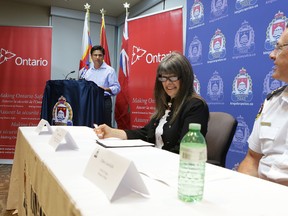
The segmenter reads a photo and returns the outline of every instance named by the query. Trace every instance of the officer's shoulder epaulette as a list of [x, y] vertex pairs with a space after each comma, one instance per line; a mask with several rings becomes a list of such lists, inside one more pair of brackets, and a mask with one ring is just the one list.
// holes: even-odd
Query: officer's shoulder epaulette
[[281, 93], [287, 86], [287, 85], [283, 86], [278, 88], [279, 89], [274, 90], [270, 93], [267, 95], [266, 99], [269, 100], [274, 96]]

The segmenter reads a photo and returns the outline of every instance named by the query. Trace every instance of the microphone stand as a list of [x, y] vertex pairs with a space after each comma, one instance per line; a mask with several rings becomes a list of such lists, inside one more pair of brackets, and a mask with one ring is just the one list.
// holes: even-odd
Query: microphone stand
[[65, 77], [64, 79], [66, 80], [70, 74], [75, 73], [75, 69], [74, 71], [69, 72]]

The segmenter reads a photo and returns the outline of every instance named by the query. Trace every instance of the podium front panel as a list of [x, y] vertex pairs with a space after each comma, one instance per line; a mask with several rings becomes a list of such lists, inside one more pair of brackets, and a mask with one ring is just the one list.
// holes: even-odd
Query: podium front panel
[[41, 118], [45, 119], [52, 125], [69, 125], [94, 127], [93, 126], [94, 123], [98, 124], [102, 124], [104, 121], [104, 90], [91, 81], [81, 80], [50, 80], [46, 82], [46, 84], [42, 101]]

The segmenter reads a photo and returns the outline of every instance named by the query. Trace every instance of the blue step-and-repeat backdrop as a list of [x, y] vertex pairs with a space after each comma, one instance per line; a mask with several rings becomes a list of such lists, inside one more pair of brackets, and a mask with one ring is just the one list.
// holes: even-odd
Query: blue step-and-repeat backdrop
[[269, 55], [285, 27], [288, 20], [286, 16], [288, 13], [287, 2], [282, 0], [191, 0], [187, 0], [187, 21], [185, 54], [191, 62], [196, 76], [196, 80], [194, 84], [196, 90], [207, 102], [211, 111], [223, 111], [231, 114], [238, 120], [238, 124], [235, 135], [227, 156], [226, 165], [227, 168], [236, 170], [239, 164], [243, 159], [247, 152], [248, 146], [247, 140], [252, 130], [254, 121], [258, 111], [267, 94], [273, 90], [286, 84], [271, 77], [273, 70], [273, 62], [269, 57]]

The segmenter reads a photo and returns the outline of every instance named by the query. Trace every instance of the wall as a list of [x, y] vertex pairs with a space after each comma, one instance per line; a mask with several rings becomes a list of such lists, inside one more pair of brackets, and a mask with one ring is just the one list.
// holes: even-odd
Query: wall
[[[54, 7], [50, 8], [10, 2], [8, 0], [0, 3], [0, 25], [23, 26], [27, 25], [36, 26], [53, 26], [52, 41], [52, 58], [51, 79], [64, 79], [67, 74], [73, 70], [78, 71], [81, 52], [81, 46], [85, 13], [85, 11], [77, 11]], [[118, 73], [119, 63], [119, 51], [121, 47], [123, 26], [125, 18], [125, 14], [117, 18], [105, 16], [106, 31], [109, 48], [110, 57], [112, 66]], [[129, 8], [129, 18], [132, 18], [158, 12], [176, 7], [183, 6], [183, 22], [185, 27], [185, 11], [186, 0], [145, 0], [136, 5], [132, 8]], [[99, 44], [99, 40], [101, 23], [101, 16], [96, 14], [90, 14], [90, 31], [92, 43], [94, 45]], [[77, 72], [68, 76], [72, 78], [77, 78]], [[185, 33], [185, 29], [183, 26], [183, 32]], [[185, 34], [184, 35], [183, 34], [185, 44]]]
[[[81, 48], [83, 29], [84, 24], [85, 12], [76, 11], [58, 8], [51, 7], [51, 25], [53, 26], [52, 43], [52, 68], [51, 79], [63, 79], [69, 72], [74, 70], [77, 71], [79, 70], [79, 63], [81, 56]], [[116, 54], [115, 56], [116, 50], [115, 44], [116, 36], [116, 18], [106, 17], [105, 18], [106, 33], [108, 42], [111, 64], [115, 69], [116, 63]], [[96, 45], [99, 44], [100, 31], [101, 25], [101, 16], [94, 14], [90, 14], [90, 33], [92, 45]], [[70, 76], [72, 78], [77, 78], [78, 73], [75, 73]]]
[[[52, 60], [51, 79], [62, 79], [72, 70], [78, 71], [79, 65], [84, 20], [85, 16], [85, 11], [76, 11], [53, 7], [49, 8], [5, 1], [0, 3], [0, 25], [25, 26], [29, 25], [34, 26], [44, 26], [53, 25], [52, 56]], [[121, 45], [123, 23], [124, 23], [125, 14], [119, 18], [105, 17], [106, 31], [109, 48], [111, 63], [114, 68], [118, 71], [119, 63], [119, 52]], [[146, 0], [148, 1], [143, 1], [134, 7], [129, 9], [129, 18], [140, 16], [183, 5], [184, 7], [186, 0], [176, 1], [170, 0], [166, 1], [160, 0]], [[90, 14], [90, 31], [92, 43], [94, 45], [99, 44], [99, 39], [101, 23], [101, 15]], [[76, 78], [77, 76], [76, 72], [69, 77]]]
[[0, 1], [0, 25], [19, 26], [45, 26], [49, 25], [49, 17], [50, 9], [46, 7], [43, 7], [30, 5], [18, 3], [6, 1]]

